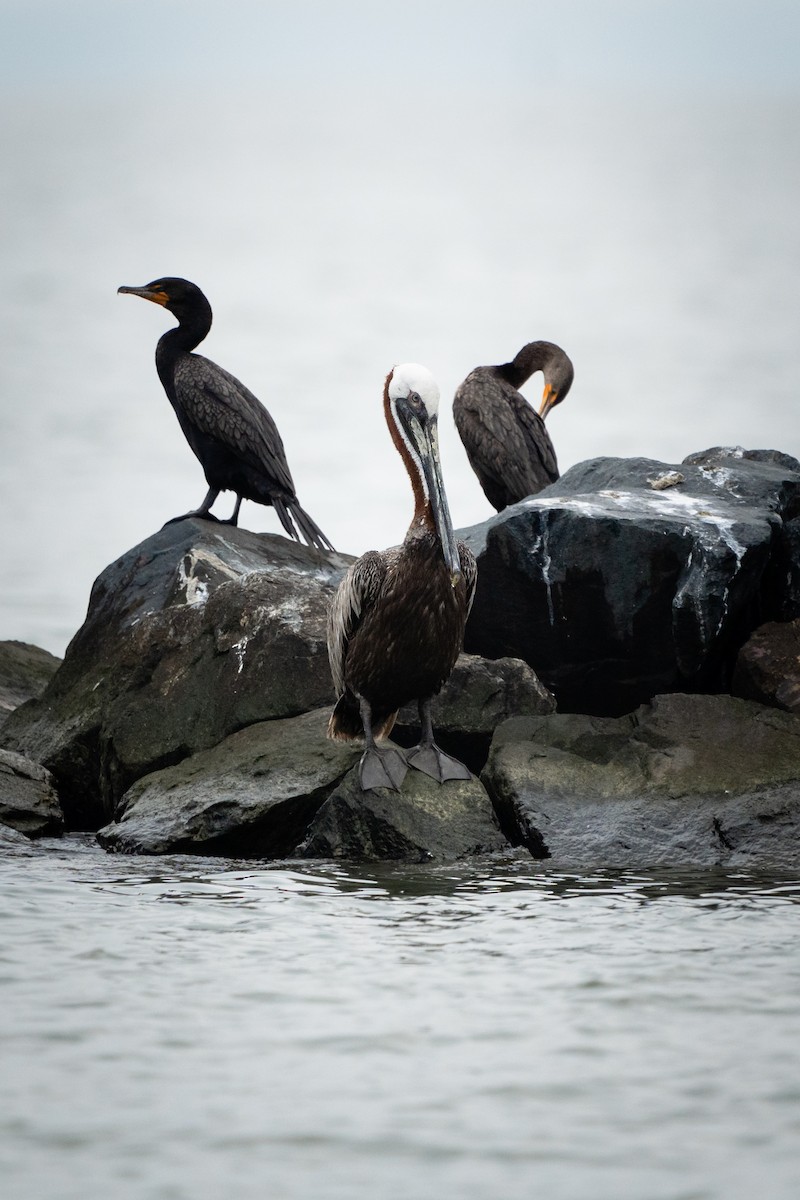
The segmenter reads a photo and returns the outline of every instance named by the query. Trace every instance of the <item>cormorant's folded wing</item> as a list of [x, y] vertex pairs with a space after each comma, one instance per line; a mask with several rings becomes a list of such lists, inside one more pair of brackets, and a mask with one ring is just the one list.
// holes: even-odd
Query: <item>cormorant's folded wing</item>
[[281, 487], [294, 496], [295, 488], [288, 466], [282, 439], [273, 419], [260, 401], [237, 379], [223, 368], [200, 355], [194, 354], [179, 360], [175, 371], [174, 384], [178, 401], [188, 418], [201, 432], [225, 445], [254, 467], [262, 470]]

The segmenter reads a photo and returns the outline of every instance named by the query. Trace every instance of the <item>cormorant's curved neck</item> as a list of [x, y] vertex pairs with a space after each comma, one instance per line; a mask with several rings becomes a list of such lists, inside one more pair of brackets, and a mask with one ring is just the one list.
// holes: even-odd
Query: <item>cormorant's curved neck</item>
[[534, 341], [523, 347], [511, 362], [502, 365], [497, 368], [499, 374], [513, 387], [517, 389], [521, 388], [531, 375], [540, 370], [544, 371], [552, 357], [552, 348], [550, 343], [541, 341]]
[[183, 352], [191, 352], [207, 335], [212, 325], [212, 313], [210, 305], [206, 302], [176, 316], [179, 322], [177, 328], [170, 329], [159, 339], [158, 350], [163, 356]]

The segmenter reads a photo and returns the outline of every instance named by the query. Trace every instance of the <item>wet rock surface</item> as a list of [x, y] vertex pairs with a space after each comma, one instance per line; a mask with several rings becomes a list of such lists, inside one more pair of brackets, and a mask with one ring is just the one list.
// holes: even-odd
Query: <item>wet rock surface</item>
[[491, 658], [508, 655], [526, 660], [556, 697], [560, 710], [612, 715], [626, 712], [654, 695], [672, 690], [719, 691], [728, 688], [738, 650], [756, 626], [770, 615], [795, 615], [796, 594], [785, 562], [792, 552], [786, 529], [800, 514], [800, 467], [793, 458], [768, 452], [717, 449], [693, 456], [681, 465], [642, 459], [598, 459], [578, 465], [538, 495], [508, 509], [483, 525], [459, 532], [478, 558], [478, 584], [464, 649]]
[[0, 825], [9, 827], [28, 837], [55, 836], [60, 835], [64, 828], [63, 815], [50, 773], [38, 764], [23, 756], [7, 750], [0, 750]]
[[642, 867], [695, 864], [705, 866], [794, 868], [800, 864], [800, 717], [728, 696], [665, 695], [629, 715], [613, 719], [569, 713], [509, 720], [497, 730], [483, 778], [509, 840], [526, 846], [533, 856], [562, 866]]
[[116, 821], [99, 830], [98, 840], [108, 850], [159, 854], [181, 852], [267, 858], [288, 856], [304, 835], [315, 813], [360, 755], [361, 747], [325, 739], [329, 710], [324, 709], [291, 719], [257, 723], [227, 738], [213, 748], [195, 754], [176, 765], [141, 778], [120, 798]]
[[362, 792], [356, 770], [350, 772], [320, 808], [299, 851], [303, 857], [345, 859], [359, 861], [393, 860], [419, 863], [431, 861], [445, 862], [507, 849], [507, 841], [499, 830], [489, 797], [479, 780], [450, 781], [442, 785], [415, 770], [409, 770], [399, 793], [385, 788]]
[[104, 571], [93, 588], [86, 622], [68, 647], [63, 663], [41, 697], [15, 710], [0, 734], [3, 745], [34, 757], [52, 771], [71, 828], [95, 828], [113, 812], [117, 801], [136, 779], [215, 744], [234, 731], [258, 721], [302, 713], [333, 700], [326, 645], [327, 604], [348, 561], [343, 556], [323, 554], [285, 539], [192, 519], [167, 527], [142, 543]]

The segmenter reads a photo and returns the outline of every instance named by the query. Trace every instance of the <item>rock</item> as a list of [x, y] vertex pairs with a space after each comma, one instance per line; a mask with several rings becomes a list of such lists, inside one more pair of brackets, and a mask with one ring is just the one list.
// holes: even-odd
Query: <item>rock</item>
[[299, 714], [334, 700], [327, 658], [326, 623], [328, 601], [349, 560], [302, 546], [285, 538], [197, 520], [187, 520], [164, 528], [105, 569], [93, 588], [86, 621], [69, 646], [65, 658], [43, 695], [14, 711], [0, 734], [2, 744], [35, 757], [54, 774], [70, 827], [94, 829], [112, 814], [117, 801], [136, 779], [211, 746], [247, 724]]
[[16, 857], [20, 855], [29, 856], [35, 843], [31, 842], [29, 838], [10, 827], [0, 823], [0, 854], [9, 854]]
[[497, 730], [482, 778], [508, 838], [558, 867], [650, 869], [655, 866], [712, 866], [793, 869], [800, 865], [800, 718], [730, 696], [663, 695], [634, 713], [616, 718], [566, 714], [511, 719]]
[[61, 660], [47, 651], [31, 644], [18, 641], [0, 641], [0, 725], [4, 722], [8, 714], [25, 701], [40, 695], [59, 665]]
[[765, 624], [754, 633], [739, 653], [733, 678], [732, 691], [734, 695], [783, 708], [791, 712], [800, 713], [800, 619], [784, 623], [772, 622]]
[[478, 556], [477, 592], [466, 635], [465, 650], [491, 658], [510, 655], [528, 661], [563, 710], [612, 715], [628, 712], [661, 691], [727, 691], [738, 648], [766, 615], [789, 611], [794, 602], [785, 564], [792, 552], [783, 529], [800, 515], [800, 469], [794, 460], [773, 452], [707, 451], [678, 466], [645, 459], [597, 459], [577, 465], [538, 495], [509, 508], [485, 524], [458, 532]]
[[[554, 711], [556, 701], [528, 665], [519, 659], [505, 658], [491, 660], [461, 653], [450, 676], [433, 705], [434, 729], [437, 741], [445, 751], [460, 759], [476, 774], [484, 767], [494, 729], [509, 716], [543, 714]], [[414, 745], [419, 739], [421, 728], [416, 704], [401, 709], [392, 737], [404, 746]]]
[[38, 764], [17, 753], [0, 749], [0, 824], [7, 826], [30, 838], [61, 835], [64, 828], [64, 819], [50, 773]]
[[137, 781], [123, 796], [118, 806], [118, 821], [99, 830], [98, 840], [107, 850], [155, 854], [178, 852], [268, 858], [287, 856], [303, 837], [312, 818], [338, 782], [360, 757], [361, 746], [327, 740], [325, 733], [329, 708], [289, 719], [257, 723], [226, 738], [214, 748], [196, 753], [174, 766], [152, 773]]
[[450, 861], [509, 848], [508, 843], [499, 831], [489, 798], [478, 780], [450, 781], [442, 785], [413, 769], [408, 772], [400, 793], [385, 789], [361, 790], [356, 769], [351, 771], [319, 810], [299, 851], [303, 857], [349, 859], [357, 861], [397, 860], [409, 862]]

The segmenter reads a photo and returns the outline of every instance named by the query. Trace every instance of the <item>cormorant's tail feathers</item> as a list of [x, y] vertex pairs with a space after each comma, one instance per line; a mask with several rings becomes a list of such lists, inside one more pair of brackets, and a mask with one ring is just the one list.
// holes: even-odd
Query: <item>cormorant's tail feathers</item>
[[295, 540], [300, 541], [304, 540], [307, 544], [322, 551], [334, 551], [334, 547], [321, 530], [295, 499], [286, 500], [275, 495], [272, 499], [272, 504], [285, 531]]
[[322, 551], [334, 551], [333, 545], [314, 521], [296, 501], [290, 501], [287, 506], [304, 539], [311, 545]]

